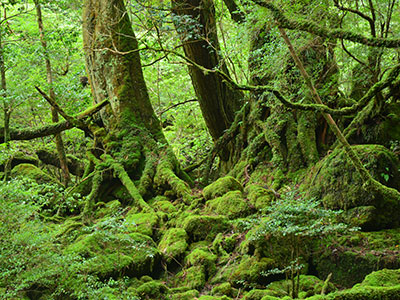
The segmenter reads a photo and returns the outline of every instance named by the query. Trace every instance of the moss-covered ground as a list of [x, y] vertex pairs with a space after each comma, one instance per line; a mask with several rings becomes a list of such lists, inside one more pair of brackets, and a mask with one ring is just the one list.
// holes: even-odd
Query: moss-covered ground
[[[268, 174], [257, 170], [250, 179], [224, 177], [192, 195], [193, 201], [189, 203], [168, 194], [147, 200], [155, 212], [142, 211], [129, 205], [121, 198], [106, 202], [97, 202], [89, 219], [82, 219], [80, 213], [85, 202], [79, 195], [72, 196], [60, 191], [59, 185], [38, 172], [36, 168], [21, 166], [13, 172], [33, 172], [39, 175], [30, 179], [15, 179], [1, 186], [0, 221], [0, 299], [212, 299], [229, 300], [238, 299], [257, 300], [290, 299], [295, 296], [300, 299], [400, 299], [400, 231], [395, 222], [385, 222], [386, 226], [377, 232], [356, 228], [354, 218], [364, 218], [359, 212], [350, 209], [362, 210], [365, 205], [376, 206], [373, 218], [390, 218], [390, 212], [379, 214], [383, 207], [369, 199], [335, 197], [329, 192], [341, 189], [339, 185], [326, 187], [322, 198], [310, 197], [302, 193], [291, 178], [282, 178], [288, 183], [275, 190], [270, 187], [271, 180]], [[338, 153], [334, 152], [321, 163], [329, 165], [318, 171], [313, 170], [304, 182], [323, 183], [322, 176], [326, 179], [340, 172]], [[396, 165], [395, 159], [391, 160], [377, 150], [378, 154], [369, 159], [372, 168], [378, 168], [376, 175], [385, 179], [379, 170], [387, 170], [390, 181], [397, 173], [383, 164], [383, 160]], [[48, 210], [50, 198], [53, 203], [62, 202], [63, 211]], [[304, 186], [300, 188], [316, 193], [316, 185], [311, 188]], [[348, 211], [334, 211], [329, 208], [342, 208]], [[336, 169], [329, 172], [326, 168]]]

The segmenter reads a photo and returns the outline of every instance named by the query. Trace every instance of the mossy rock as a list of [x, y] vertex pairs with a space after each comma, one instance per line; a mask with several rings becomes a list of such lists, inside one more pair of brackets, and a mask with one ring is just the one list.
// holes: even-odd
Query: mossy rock
[[226, 296], [217, 297], [215, 296], [204, 295], [197, 299], [200, 300], [230, 300], [232, 299]]
[[247, 287], [254, 284], [260, 284], [264, 285], [270, 283], [277, 278], [269, 276], [264, 276], [263, 273], [267, 272], [272, 269], [276, 268], [276, 264], [273, 259], [265, 258], [260, 259], [254, 256], [247, 256], [240, 257], [226, 265], [219, 268], [215, 276], [210, 280], [212, 284], [223, 283], [228, 282], [234, 287], [240, 288]]
[[190, 291], [181, 292], [173, 294], [169, 296], [171, 300], [192, 300], [198, 298], [199, 294], [200, 293], [196, 290], [188, 290]]
[[[384, 228], [392, 228], [400, 226], [400, 203], [392, 200], [384, 198], [379, 194], [365, 190], [360, 176], [342, 148], [338, 148], [318, 163], [307, 179], [304, 189], [308, 192], [309, 196], [321, 199], [326, 207], [332, 209], [342, 209], [346, 210], [362, 206], [372, 206], [377, 209], [372, 214], [361, 227], [366, 230], [378, 230]], [[400, 164], [393, 152], [380, 145], [359, 145], [353, 146], [353, 150], [357, 153], [363, 164], [369, 171], [374, 178], [383, 184], [398, 190], [400, 189]]]
[[243, 197], [241, 191], [232, 191], [227, 193], [222, 196], [206, 202], [206, 209], [205, 207], [206, 212], [220, 215], [224, 215], [230, 219], [236, 219], [234, 218], [244, 217], [251, 214], [252, 210], [246, 201]]
[[234, 178], [230, 176], [226, 176], [226, 177], [219, 178], [219, 179], [207, 186], [203, 189], [203, 194], [206, 200], [214, 199], [214, 198], [222, 196], [230, 191], [238, 191], [243, 192], [243, 186]]
[[167, 201], [159, 201], [155, 202], [152, 206], [156, 211], [161, 211], [165, 213], [169, 214], [177, 212], [177, 208], [169, 201], [165, 200]]
[[205, 286], [206, 280], [206, 271], [204, 267], [202, 266], [193, 266], [187, 269], [184, 269], [176, 275], [175, 279], [177, 283], [177, 285], [187, 287], [185, 288], [191, 289], [195, 289], [199, 290], [203, 288]]
[[330, 273], [332, 273], [332, 282], [341, 286], [350, 287], [362, 281], [366, 275], [376, 270], [385, 268], [396, 269], [400, 268], [400, 229], [392, 229], [375, 232], [355, 232], [339, 237], [332, 241], [328, 238], [325, 240], [320, 240], [315, 246], [314, 252], [319, 254], [313, 257], [313, 264], [321, 278], [325, 278]]
[[188, 266], [203, 266], [205, 271], [206, 276], [206, 280], [208, 277], [213, 276], [216, 272], [216, 266], [217, 256], [211, 253], [208, 249], [209, 248], [195, 248], [185, 259], [185, 264]]
[[363, 281], [360, 285], [361, 286], [385, 287], [400, 285], [400, 269], [394, 270], [386, 269], [382, 269], [384, 270], [377, 271], [367, 275]]
[[369, 274], [362, 283], [356, 285], [350, 289], [332, 293], [325, 296], [315, 296], [305, 299], [312, 300], [396, 300], [400, 299], [400, 270], [387, 270], [385, 269]]
[[260, 300], [265, 296], [270, 295], [270, 291], [261, 289], [254, 289], [245, 294], [245, 295], [243, 298], [243, 300]]
[[[300, 275], [299, 282], [299, 298], [302, 299], [312, 296], [321, 294], [321, 293], [324, 288], [325, 293], [329, 293], [336, 290], [335, 286], [329, 282], [326, 283], [322, 280], [314, 276], [310, 275]], [[283, 280], [274, 282], [269, 285], [267, 290], [270, 296], [282, 298], [282, 297], [289, 296], [287, 292], [292, 290], [292, 280]], [[294, 279], [297, 281], [297, 278]]]
[[195, 242], [202, 240], [207, 240], [212, 241], [218, 233], [227, 231], [231, 227], [226, 217], [222, 216], [195, 215], [190, 215], [185, 219], [183, 223], [183, 227], [189, 236], [191, 240]]
[[183, 256], [188, 246], [187, 239], [188, 241], [188, 236], [185, 230], [181, 228], [171, 228], [166, 231], [161, 240], [158, 246], [158, 248], [163, 255], [165, 259], [168, 264], [174, 261], [179, 261]]
[[152, 299], [156, 300], [167, 299], [168, 288], [162, 283], [158, 281], [150, 281], [144, 283], [136, 289], [136, 293], [140, 298], [141, 299]]
[[255, 209], [260, 210], [270, 205], [275, 199], [275, 194], [270, 190], [260, 184], [248, 184], [245, 189], [245, 193], [247, 194], [247, 198], [250, 204], [251, 205], [255, 207]]
[[29, 178], [35, 181], [40, 184], [52, 184], [60, 186], [62, 185], [57, 179], [52, 177], [34, 165], [30, 164], [20, 164], [18, 165], [12, 169], [11, 175], [14, 177], [21, 176]]
[[212, 295], [217, 296], [222, 296], [224, 295], [232, 297], [233, 296], [237, 296], [238, 292], [237, 290], [233, 288], [229, 282], [227, 282], [214, 286], [211, 292]]
[[99, 203], [96, 204], [95, 218], [98, 219], [109, 217], [115, 214], [122, 209], [122, 207], [121, 203], [117, 200], [114, 200], [106, 203], [102, 203], [101, 208], [99, 208]]
[[76, 272], [80, 272], [92, 274], [106, 278], [111, 276], [125, 274], [131, 276], [140, 276], [146, 274], [151, 274], [160, 259], [160, 254], [151, 238], [140, 233], [124, 234], [113, 234], [111, 235], [101, 231], [97, 231], [90, 234], [82, 235], [72, 244], [68, 246], [64, 252], [68, 255], [73, 255], [82, 257], [82, 263], [77, 267]]
[[131, 232], [136, 232], [152, 237], [159, 226], [159, 218], [156, 214], [152, 213], [136, 213], [133, 211], [132, 213], [130, 212], [126, 215], [124, 225], [127, 226], [128, 230]]

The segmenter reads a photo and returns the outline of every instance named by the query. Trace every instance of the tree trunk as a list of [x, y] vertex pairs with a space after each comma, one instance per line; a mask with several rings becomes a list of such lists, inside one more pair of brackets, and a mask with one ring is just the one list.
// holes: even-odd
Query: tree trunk
[[[50, 96], [53, 100], [57, 99], [53, 87], [53, 78], [51, 64], [50, 59], [48, 54], [47, 43], [45, 39], [41, 8], [39, 0], [34, 1], [36, 9], [38, 26], [39, 27], [40, 39], [44, 53], [46, 68], [47, 82], [49, 86], [49, 92]], [[63, 176], [62, 175], [64, 185], [67, 186], [70, 180], [70, 174], [68, 168], [67, 160], [64, 146], [62, 138], [61, 133], [55, 135], [56, 147], [59, 158]], [[59, 122], [58, 114], [54, 107], [51, 107], [52, 122], [56, 123]]]
[[[151, 209], [143, 199], [152, 197], [155, 191], [160, 191], [172, 190], [176, 196], [181, 197], [185, 200], [189, 199], [190, 190], [185, 182], [179, 178], [184, 176], [175, 157], [164, 136], [158, 120], [151, 105], [143, 75], [137, 41], [133, 31], [123, 0], [86, 0], [84, 4], [83, 33], [86, 64], [94, 99], [97, 104], [107, 98], [112, 104], [101, 112], [104, 128], [92, 128], [97, 142], [97, 147], [102, 147], [103, 151], [99, 153], [95, 151], [93, 158], [96, 168], [92, 191], [85, 209], [86, 214], [91, 210], [98, 193], [101, 182], [109, 180], [111, 175], [107, 178], [104, 174], [110, 169], [114, 170], [114, 174], [127, 189], [133, 200], [131, 204], [147, 210]], [[140, 182], [135, 185], [133, 181]]]
[[[229, 75], [227, 67], [224, 61], [219, 54], [220, 48], [218, 40], [213, 0], [172, 0], [172, 12], [180, 17], [174, 23], [182, 41], [184, 50], [186, 57], [207, 69], [219, 69], [226, 74]], [[243, 95], [223, 81], [219, 75], [214, 73], [206, 73], [194, 66], [189, 66], [190, 75], [206, 124], [215, 143], [231, 125], [234, 120], [235, 114], [240, 108]], [[220, 154], [221, 161], [227, 161], [231, 158], [233, 150], [233, 144], [228, 144]]]

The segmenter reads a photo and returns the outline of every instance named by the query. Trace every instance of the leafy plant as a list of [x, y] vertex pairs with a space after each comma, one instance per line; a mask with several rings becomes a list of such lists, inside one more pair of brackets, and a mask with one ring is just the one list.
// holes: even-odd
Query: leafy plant
[[299, 284], [300, 272], [304, 266], [302, 263], [302, 255], [309, 242], [314, 238], [349, 231], [357, 230], [359, 228], [351, 228], [347, 225], [337, 221], [337, 217], [341, 214], [341, 211], [334, 211], [329, 209], [325, 209], [317, 199], [304, 197], [296, 188], [291, 189], [278, 200], [264, 210], [267, 214], [267, 217], [263, 219], [252, 238], [254, 240], [273, 238], [286, 241], [289, 246], [289, 252], [285, 258], [286, 267], [279, 269], [273, 269], [263, 275], [282, 273], [292, 281], [291, 291], [288, 291], [292, 298], [297, 298], [299, 291]]

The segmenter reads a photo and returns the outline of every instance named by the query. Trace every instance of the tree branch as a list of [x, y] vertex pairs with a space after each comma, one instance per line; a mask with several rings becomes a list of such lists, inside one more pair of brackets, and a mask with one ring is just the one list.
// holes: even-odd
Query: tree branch
[[[56, 134], [61, 132], [72, 128], [77, 127], [81, 129], [88, 129], [85, 127], [80, 127], [67, 121], [63, 121], [57, 123], [36, 128], [30, 129], [31, 128], [20, 129], [10, 128], [10, 140], [31, 140], [37, 138]], [[89, 108], [83, 112], [74, 117], [74, 119], [85, 121], [85, 119], [91, 116], [101, 110], [105, 106], [110, 103], [108, 100], [105, 100]], [[0, 127], [0, 143], [4, 143], [4, 130]]]
[[348, 31], [341, 29], [328, 29], [315, 23], [314, 22], [302, 19], [290, 19], [285, 16], [282, 11], [269, 1], [261, 0], [253, 0], [254, 3], [265, 8], [269, 9], [272, 14], [274, 18], [279, 24], [279, 27], [294, 30], [298, 30], [307, 32], [326, 38], [334, 39], [336, 38], [343, 39], [373, 47], [396, 48], [400, 48], [400, 39], [393, 39], [369, 37], [364, 36], [360, 34]]

